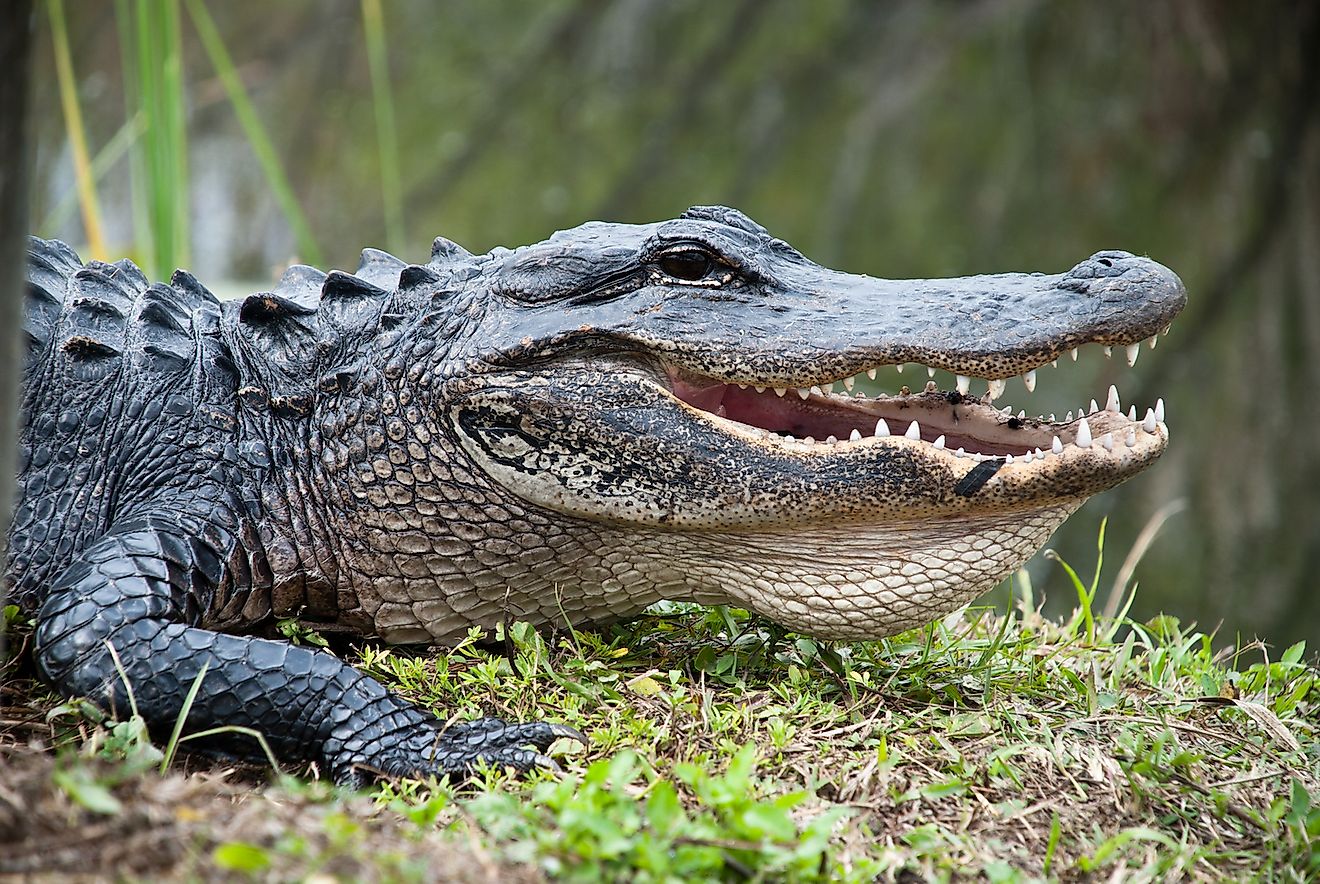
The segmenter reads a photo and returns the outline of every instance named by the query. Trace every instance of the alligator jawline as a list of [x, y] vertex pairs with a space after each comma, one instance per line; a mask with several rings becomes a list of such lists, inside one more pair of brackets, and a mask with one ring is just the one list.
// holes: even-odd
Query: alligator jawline
[[[989, 397], [973, 397], [957, 391], [940, 391], [933, 380], [919, 393], [878, 394], [870, 398], [860, 391], [840, 394], [833, 392], [834, 384], [804, 388], [774, 388], [721, 381], [668, 363], [665, 367], [670, 393], [677, 399], [750, 437], [780, 441], [796, 449], [807, 447], [819, 454], [839, 453], [879, 438], [904, 438], [976, 460], [999, 458], [1032, 460], [1061, 454], [1069, 447], [1112, 451], [1154, 444], [1162, 447], [1167, 438], [1162, 398], [1140, 418], [1134, 406], [1124, 415], [1116, 388], [1111, 386], [1107, 404], [1057, 420], [1055, 415], [1031, 417], [988, 405]], [[858, 376], [841, 381], [846, 390], [852, 390]]]

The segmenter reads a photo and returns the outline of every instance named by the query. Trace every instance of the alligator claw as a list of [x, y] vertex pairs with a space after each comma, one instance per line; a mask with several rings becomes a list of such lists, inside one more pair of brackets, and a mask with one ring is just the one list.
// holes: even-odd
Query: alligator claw
[[586, 736], [572, 727], [544, 722], [510, 723], [498, 718], [485, 718], [446, 726], [417, 710], [399, 710], [411, 721], [372, 740], [364, 740], [362, 731], [345, 742], [343, 749], [327, 760], [336, 782], [354, 787], [364, 786], [370, 779], [386, 776], [425, 778], [431, 776], [451, 776], [461, 779], [471, 775], [481, 765], [510, 767], [524, 774], [536, 768], [560, 772], [562, 767], [546, 753], [556, 739], [567, 738], [586, 744]]
[[547, 725], [557, 738], [564, 738], [573, 740], [583, 745], [588, 745], [588, 740], [586, 736], [575, 728], [565, 725], [552, 723]]

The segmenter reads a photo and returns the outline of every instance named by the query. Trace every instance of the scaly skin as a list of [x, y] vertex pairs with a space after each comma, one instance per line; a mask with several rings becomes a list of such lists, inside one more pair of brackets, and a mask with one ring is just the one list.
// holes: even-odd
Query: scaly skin
[[[1009, 418], [967, 394], [934, 390], [858, 399], [811, 389], [886, 364], [911, 361], [991, 380], [1029, 371], [1084, 343], [1129, 346], [1165, 328], [1186, 300], [1180, 281], [1161, 265], [1120, 252], [1101, 253], [1060, 276], [1013, 274], [945, 280], [883, 281], [820, 268], [734, 210], [711, 208], [655, 225], [588, 224], [527, 248], [475, 256], [442, 239], [421, 267], [369, 250], [355, 275], [291, 268], [277, 290], [222, 305], [186, 272], [153, 287], [131, 263], [84, 265], [63, 243], [32, 241], [20, 498], [9, 541], [7, 583], [20, 606], [37, 614], [36, 666], [57, 689], [124, 711], [129, 696], [113, 660], [117, 655], [143, 716], [157, 730], [172, 726], [192, 681], [206, 667], [189, 730], [236, 724], [262, 731], [282, 757], [317, 760], [336, 780], [465, 772], [480, 761], [526, 769], [546, 763], [551, 741], [578, 733], [558, 725], [485, 720], [449, 727], [325, 652], [232, 633], [266, 628], [278, 616], [398, 642], [452, 643], [472, 627], [524, 619], [540, 625], [598, 624], [632, 616], [660, 598], [745, 605], [792, 628], [834, 638], [889, 635], [962, 606], [1022, 563], [1087, 496], [1129, 478], [1159, 456], [1168, 441], [1161, 413], [1133, 421], [1112, 408], [1074, 420]], [[216, 747], [250, 755], [253, 745], [227, 736]]]

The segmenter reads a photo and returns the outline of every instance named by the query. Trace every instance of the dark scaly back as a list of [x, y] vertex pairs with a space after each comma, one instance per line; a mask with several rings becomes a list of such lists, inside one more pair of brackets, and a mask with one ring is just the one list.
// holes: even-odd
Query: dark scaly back
[[385, 349], [406, 320], [420, 317], [424, 305], [443, 293], [445, 283], [477, 259], [445, 238], [436, 239], [429, 264], [412, 266], [392, 255], [376, 249], [364, 249], [356, 272], [332, 271], [328, 274], [307, 265], [290, 266], [272, 291], [253, 294], [239, 302], [225, 304], [228, 320], [225, 324], [241, 378], [240, 397], [248, 409], [267, 410], [275, 419], [300, 420], [309, 416], [318, 394], [332, 394], [355, 387], [362, 373]]
[[[292, 266], [273, 291], [222, 304], [190, 274], [177, 270], [169, 284], [152, 284], [131, 261], [83, 263], [67, 244], [33, 238], [30, 243], [26, 325], [27, 344], [17, 509], [10, 535], [7, 580], [24, 609], [40, 602], [40, 588], [115, 520], [175, 496], [187, 508], [204, 481], [234, 497], [234, 507], [254, 512], [263, 505], [256, 488], [284, 465], [268, 443], [279, 438], [306, 438], [304, 433], [284, 434], [274, 425], [306, 421], [317, 396], [350, 390], [363, 395], [361, 373], [374, 374], [374, 360], [403, 329], [404, 316], [417, 317], [456, 269], [471, 266], [472, 256], [448, 240], [437, 239], [429, 265], [411, 266], [386, 253], [367, 248], [355, 274]], [[218, 619], [238, 618], [245, 592], [224, 600]], [[242, 414], [261, 416], [256, 425], [241, 426]]]
[[83, 263], [67, 244], [32, 238], [29, 247], [25, 329], [27, 348], [24, 377], [16, 508], [8, 544], [7, 579], [19, 604], [29, 610], [39, 603], [43, 586], [126, 511], [186, 486], [204, 448], [214, 449], [235, 426], [231, 403], [234, 380], [233, 363], [217, 332], [221, 311], [217, 299], [188, 273], [177, 272], [169, 284], [152, 284], [131, 261]]

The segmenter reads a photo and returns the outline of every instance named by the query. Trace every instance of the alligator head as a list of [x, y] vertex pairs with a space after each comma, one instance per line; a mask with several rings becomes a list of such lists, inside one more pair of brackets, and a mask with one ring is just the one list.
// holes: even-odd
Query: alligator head
[[[550, 528], [534, 581], [521, 591], [560, 598], [543, 603], [514, 598], [517, 615], [553, 621], [556, 606], [577, 621], [629, 616], [660, 597], [742, 605], [791, 628], [828, 637], [877, 637], [920, 624], [967, 603], [1025, 562], [1087, 497], [1122, 482], [1152, 464], [1169, 442], [1161, 406], [1124, 412], [1112, 388], [1106, 405], [1066, 418], [1014, 416], [991, 406], [1005, 379], [1021, 375], [1032, 388], [1035, 370], [1086, 344], [1136, 349], [1167, 327], [1186, 301], [1178, 276], [1155, 262], [1122, 252], [1100, 252], [1063, 274], [1002, 274], [952, 279], [883, 280], [822, 268], [739, 212], [723, 208], [694, 208], [677, 219], [649, 225], [587, 224], [528, 247], [473, 256], [440, 239], [430, 265], [404, 269], [396, 301], [413, 290], [421, 319], [398, 334], [429, 343], [397, 349], [394, 372], [411, 378], [437, 427], [453, 442], [471, 484], [489, 485]], [[906, 363], [947, 370], [959, 377], [955, 388], [863, 394], [878, 367]], [[422, 618], [421, 626], [442, 639], [455, 629]], [[970, 378], [979, 378], [986, 395], [970, 395]], [[444, 609], [456, 609], [451, 588]]]
[[[1178, 276], [1153, 261], [1120, 252], [1100, 252], [1062, 275], [1008, 274], [937, 280], [882, 280], [822, 268], [735, 210], [695, 207], [676, 220], [650, 225], [587, 224], [528, 247], [472, 260], [459, 304], [481, 315], [464, 348], [465, 366], [447, 385], [441, 406], [468, 457], [494, 482], [538, 508], [609, 526], [621, 547], [639, 550], [624, 572], [657, 585], [659, 594], [743, 605], [792, 628], [835, 637], [875, 637], [917, 624], [963, 605], [1022, 564], [1087, 497], [1124, 481], [1155, 461], [1169, 441], [1161, 406], [1124, 413], [1113, 389], [1104, 408], [1064, 419], [1011, 416], [989, 404], [1005, 378], [1026, 375], [1085, 344], [1135, 349], [1167, 327], [1186, 301]], [[855, 383], [881, 366], [914, 362], [958, 375], [957, 388], [864, 396]], [[986, 396], [969, 395], [969, 378], [988, 380]]]

